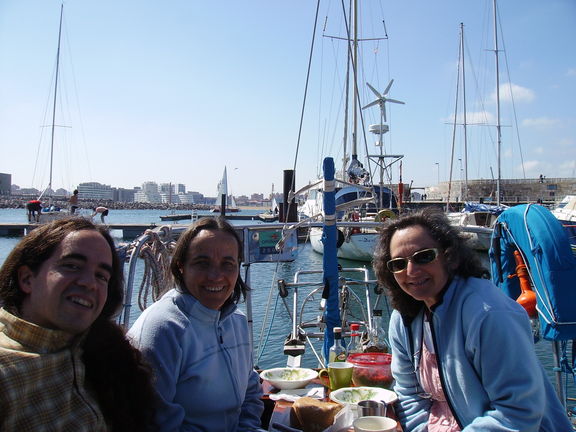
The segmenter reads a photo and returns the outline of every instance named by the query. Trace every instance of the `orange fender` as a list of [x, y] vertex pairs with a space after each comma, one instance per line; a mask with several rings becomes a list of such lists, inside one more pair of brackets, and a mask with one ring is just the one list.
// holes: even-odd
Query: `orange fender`
[[527, 268], [521, 254], [518, 250], [514, 250], [514, 256], [516, 263], [516, 273], [508, 276], [509, 278], [518, 277], [520, 285], [521, 293], [519, 297], [516, 300], [527, 312], [530, 318], [536, 318], [538, 315], [536, 308], [537, 301], [535, 292], [532, 289]]

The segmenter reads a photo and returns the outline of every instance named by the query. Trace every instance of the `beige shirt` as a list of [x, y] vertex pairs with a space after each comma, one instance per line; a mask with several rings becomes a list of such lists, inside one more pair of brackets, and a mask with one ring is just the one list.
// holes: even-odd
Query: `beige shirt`
[[45, 329], [23, 320], [0, 308], [0, 431], [30, 431], [107, 431], [103, 416], [94, 398], [85, 387], [85, 366], [81, 359], [82, 351], [78, 344], [73, 344], [71, 335], [61, 331]]

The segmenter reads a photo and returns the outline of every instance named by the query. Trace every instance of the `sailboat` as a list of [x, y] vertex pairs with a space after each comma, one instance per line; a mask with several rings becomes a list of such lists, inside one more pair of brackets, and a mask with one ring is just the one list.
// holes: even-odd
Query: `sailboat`
[[37, 199], [42, 202], [43, 199], [48, 205], [44, 205], [41, 211], [40, 223], [44, 223], [70, 216], [70, 213], [65, 209], [61, 209], [53, 204], [51, 195], [52, 191], [53, 168], [55, 138], [56, 116], [57, 101], [59, 81], [60, 65], [60, 55], [63, 15], [63, 4], [62, 2], [60, 15], [57, 51], [53, 98], [52, 109], [51, 134], [50, 147], [50, 156], [49, 179], [48, 185], [43, 191]]
[[264, 222], [273, 222], [278, 220], [279, 216], [279, 207], [274, 195], [274, 184], [272, 184], [272, 190], [270, 196], [270, 200], [271, 204], [268, 210], [257, 215], [259, 219]]
[[452, 146], [450, 166], [450, 173], [446, 211], [447, 216], [451, 223], [461, 228], [467, 237], [469, 245], [474, 249], [487, 251], [491, 243], [492, 228], [494, 225], [498, 216], [504, 209], [499, 210], [499, 207], [476, 203], [466, 202], [461, 212], [451, 212], [449, 207], [452, 187], [452, 168], [454, 161], [455, 140], [457, 121], [458, 106], [460, 95], [460, 83], [462, 84], [463, 120], [464, 166], [465, 179], [463, 188], [461, 192], [462, 199], [466, 200], [468, 191], [467, 184], [468, 175], [467, 162], [467, 131], [465, 71], [464, 44], [464, 24], [460, 23], [460, 37], [457, 85], [454, 117], [452, 139]]
[[[367, 170], [358, 157], [358, 137], [360, 136], [358, 123], [364, 124], [359, 102], [358, 85], [358, 72], [363, 68], [359, 66], [358, 44], [361, 40], [358, 36], [358, 1], [354, 1], [350, 15], [351, 31], [346, 39], [348, 63], [345, 94], [346, 106], [344, 118], [344, 135], [343, 142], [344, 154], [341, 171], [336, 173], [335, 182], [336, 221], [344, 222], [338, 230], [338, 258], [371, 262], [378, 234], [374, 226], [356, 225], [366, 222], [379, 222], [396, 216], [397, 208], [397, 198], [391, 188], [385, 186], [385, 174], [389, 183], [391, 179], [390, 166], [401, 159], [403, 155], [385, 155], [382, 136], [390, 130], [386, 123], [386, 103], [405, 103], [387, 96], [393, 84], [392, 79], [382, 93], [369, 83], [365, 85], [376, 95], [376, 99], [365, 105], [362, 110], [375, 106], [380, 107], [380, 124], [370, 125], [369, 130], [379, 138], [376, 145], [380, 147], [380, 153], [374, 155], [366, 154]], [[306, 191], [308, 197], [299, 207], [300, 221], [321, 219], [324, 213], [323, 202], [323, 182], [316, 182], [301, 189], [295, 195]], [[316, 252], [323, 254], [322, 229], [315, 227], [310, 229], [310, 243]], [[352, 91], [351, 154], [347, 156], [348, 112], [348, 92]], [[373, 173], [370, 167], [371, 161], [377, 167]], [[392, 163], [388, 163], [389, 157], [394, 159]], [[379, 182], [375, 182], [375, 177], [379, 177]], [[363, 131], [361, 136], [366, 137]]]
[[211, 212], [220, 212], [223, 216], [227, 212], [239, 212], [240, 210], [237, 206], [235, 200], [233, 196], [228, 194], [227, 170], [225, 165], [223, 174], [221, 179], [217, 187], [217, 199], [215, 205], [211, 210]]
[[[452, 224], [459, 226], [469, 238], [469, 243], [474, 249], [487, 251], [490, 247], [492, 231], [499, 215], [509, 207], [500, 204], [501, 194], [500, 190], [501, 174], [500, 164], [501, 140], [499, 81], [499, 68], [496, 1], [494, 1], [494, 43], [496, 79], [497, 128], [497, 143], [498, 175], [496, 181], [496, 205], [482, 203], [466, 202], [461, 212], [449, 212], [452, 177], [452, 168], [454, 161], [455, 133], [457, 119], [459, 92], [457, 86], [453, 131], [452, 154], [450, 164], [450, 177], [446, 209], [447, 215]], [[462, 191], [462, 198], [466, 201], [467, 196], [468, 170], [467, 140], [466, 97], [464, 49], [464, 26], [461, 22], [460, 41], [460, 52], [458, 66], [458, 83], [462, 82], [464, 155], [464, 187]]]

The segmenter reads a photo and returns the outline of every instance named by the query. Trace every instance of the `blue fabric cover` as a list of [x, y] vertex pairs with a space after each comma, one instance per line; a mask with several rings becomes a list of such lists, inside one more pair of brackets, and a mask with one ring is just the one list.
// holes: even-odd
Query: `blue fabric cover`
[[489, 253], [491, 264], [493, 282], [509, 296], [515, 299], [521, 294], [518, 278], [507, 278], [517, 271], [513, 253], [517, 244], [523, 255], [537, 293], [537, 308], [540, 320], [540, 330], [542, 337], [548, 340], [570, 340], [576, 338], [576, 259], [572, 253], [568, 237], [560, 222], [543, 205], [527, 204], [513, 207], [503, 212], [499, 217], [492, 236], [492, 246]]

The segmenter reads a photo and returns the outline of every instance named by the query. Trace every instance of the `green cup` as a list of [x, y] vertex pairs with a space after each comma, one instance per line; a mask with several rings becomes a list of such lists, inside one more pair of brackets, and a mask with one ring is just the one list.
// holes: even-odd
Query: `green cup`
[[322, 376], [328, 375], [330, 384], [329, 386], [331, 391], [350, 386], [352, 378], [353, 366], [355, 366], [351, 363], [345, 362], [333, 362], [329, 363], [327, 369], [320, 370], [319, 375], [322, 379]]

